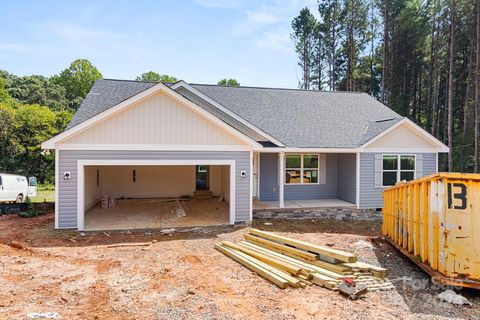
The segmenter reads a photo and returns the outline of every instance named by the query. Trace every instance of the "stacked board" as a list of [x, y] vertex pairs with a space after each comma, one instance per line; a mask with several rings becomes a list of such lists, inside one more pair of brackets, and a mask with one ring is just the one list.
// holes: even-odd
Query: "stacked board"
[[255, 229], [251, 229], [249, 233], [245, 235], [245, 240], [238, 243], [223, 241], [215, 245], [216, 249], [273, 283], [282, 288], [292, 287], [297, 288], [315, 284], [333, 290], [337, 290], [338, 286], [346, 277], [366, 285], [369, 290], [386, 290], [394, 288], [387, 278], [388, 270], [384, 268], [357, 261], [357, 257], [351, 253], [326, 246], [322, 246], [277, 235], [273, 233]]

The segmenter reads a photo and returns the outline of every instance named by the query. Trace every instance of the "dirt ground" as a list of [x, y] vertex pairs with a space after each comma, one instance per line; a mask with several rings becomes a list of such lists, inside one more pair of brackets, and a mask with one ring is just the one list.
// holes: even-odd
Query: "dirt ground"
[[[460, 290], [461, 294], [472, 302], [473, 306], [455, 306], [438, 300], [436, 295], [445, 289], [431, 285], [427, 276], [412, 263], [379, 237], [380, 224], [371, 222], [305, 221], [257, 220], [252, 224], [256, 227], [320, 244], [330, 244], [356, 253], [362, 261], [379, 264], [389, 269], [396, 289], [382, 292], [370, 292], [361, 300], [351, 301], [332, 291], [315, 286], [282, 290], [212, 248], [220, 240], [239, 241], [248, 230], [245, 226], [196, 228], [167, 237], [158, 231], [93, 233], [53, 230], [53, 213], [35, 218], [25, 219], [14, 216], [0, 216], [0, 319], [25, 319], [30, 312], [59, 312], [61, 319], [395, 319], [480, 318], [480, 293], [472, 290]], [[107, 248], [107, 244], [143, 242], [158, 240], [148, 247]]]

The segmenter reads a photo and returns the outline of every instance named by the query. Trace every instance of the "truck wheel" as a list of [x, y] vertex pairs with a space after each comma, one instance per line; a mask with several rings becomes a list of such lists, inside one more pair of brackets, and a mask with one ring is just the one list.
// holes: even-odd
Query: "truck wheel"
[[20, 194], [19, 194], [16, 199], [16, 203], [22, 203], [23, 201], [23, 196]]

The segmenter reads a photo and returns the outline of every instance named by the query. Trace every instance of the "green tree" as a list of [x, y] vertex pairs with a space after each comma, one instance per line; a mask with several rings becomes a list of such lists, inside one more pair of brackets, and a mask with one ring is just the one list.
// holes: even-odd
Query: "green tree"
[[[337, 88], [340, 76], [339, 68], [343, 61], [341, 60], [340, 41], [344, 27], [342, 23], [344, 14], [340, 0], [324, 0], [319, 2], [318, 9], [320, 16], [320, 21], [318, 29], [321, 48], [322, 51], [323, 49], [322, 60], [325, 59], [325, 65], [327, 69], [325, 73], [327, 77], [327, 81], [329, 90], [333, 91]], [[319, 51], [320, 47], [316, 50]]]
[[310, 89], [312, 78], [312, 74], [315, 64], [315, 52], [314, 50], [316, 41], [317, 21], [313, 15], [307, 7], [306, 7], [301, 10], [299, 15], [293, 19], [292, 24], [293, 33], [290, 35], [295, 44], [295, 50], [299, 60], [298, 64], [302, 70], [301, 80], [299, 82], [299, 87], [303, 89]]
[[55, 113], [46, 106], [22, 104], [17, 108], [15, 118], [15, 132], [20, 148], [17, 158], [17, 168], [16, 172], [25, 175], [33, 175], [39, 178], [40, 181], [53, 181], [53, 165], [54, 167], [53, 155], [41, 155], [41, 143], [47, 140], [58, 132], [56, 125], [57, 118]]
[[95, 82], [103, 77], [102, 75], [95, 66], [93, 66], [87, 59], [78, 59], [73, 61], [69, 67], [65, 69], [57, 76], [51, 77], [53, 82], [64, 87], [66, 91], [66, 97], [68, 101], [68, 106], [73, 109], [76, 110], [88, 93]]
[[9, 104], [4, 102], [0, 102], [0, 172], [13, 172], [16, 162], [16, 157], [19, 152], [19, 147], [16, 135], [15, 120], [15, 109]]
[[158, 82], [174, 83], [178, 81], [176, 77], [164, 74], [165, 75], [160, 75], [160, 74], [153, 71], [149, 71], [142, 74], [136, 78], [137, 81]]
[[5, 87], [5, 79], [1, 77], [0, 78], [0, 102], [6, 102], [11, 99], [11, 98], [8, 92]]
[[224, 78], [226, 79], [222, 79], [216, 84], [220, 85], [225, 86], [240, 86], [240, 83], [235, 79], [228, 79]]
[[4, 71], [2, 73], [6, 80], [5, 86], [11, 97], [18, 101], [29, 104], [36, 104], [45, 105], [54, 110], [60, 110], [68, 106], [65, 88], [44, 76], [38, 75], [19, 77]]

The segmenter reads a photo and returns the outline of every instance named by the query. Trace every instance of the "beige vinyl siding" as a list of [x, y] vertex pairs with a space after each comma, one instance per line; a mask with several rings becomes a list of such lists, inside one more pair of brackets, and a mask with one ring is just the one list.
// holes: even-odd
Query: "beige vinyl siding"
[[417, 133], [406, 125], [403, 124], [389, 132], [367, 147], [366, 149], [383, 148], [404, 148], [408, 149], [417, 148], [437, 148], [432, 143], [418, 133]]
[[244, 143], [220, 127], [181, 103], [163, 93], [158, 93], [152, 97], [140, 102], [68, 139], [63, 143], [76, 144], [149, 144], [202, 145], [240, 145]]

